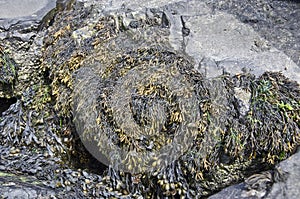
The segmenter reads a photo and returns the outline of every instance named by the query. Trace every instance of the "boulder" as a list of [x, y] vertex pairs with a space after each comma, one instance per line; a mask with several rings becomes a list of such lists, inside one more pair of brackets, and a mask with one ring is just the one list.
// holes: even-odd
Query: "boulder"
[[[299, 67], [294, 61], [295, 56], [278, 49], [252, 26], [230, 10], [235, 10], [234, 5], [226, 10], [222, 2], [187, 0], [154, 0], [143, 2], [137, 0], [111, 1], [79, 0], [66, 11], [48, 15], [32, 29], [29, 24], [24, 23], [25, 30], [14, 24], [2, 26], [1, 33], [5, 49], [1, 55], [6, 59], [1, 61], [0, 79], [14, 85], [9, 92], [0, 87], [1, 96], [17, 96], [17, 103], [3, 109], [0, 125], [0, 143], [5, 146], [6, 155], [2, 153], [1, 159], [2, 171], [23, 174], [30, 173], [40, 180], [46, 179], [46, 186], [60, 192], [61, 198], [71, 191], [78, 197], [157, 198], [169, 197], [196, 198], [207, 197], [227, 186], [246, 180], [241, 184], [225, 189], [223, 193], [233, 196], [266, 196], [272, 184], [285, 181], [285, 177], [276, 177], [280, 170], [270, 170], [276, 163], [289, 157], [299, 144]], [[23, 189], [36, 194], [45, 188], [41, 186], [34, 186], [21, 184], [19, 189], [8, 185], [5, 191], [14, 190], [16, 194]], [[16, 63], [17, 72], [5, 66], [7, 60]], [[57, 11], [67, 1], [58, 1]], [[261, 190], [251, 190], [257, 184]], [[7, 185], [8, 177], [2, 180]], [[21, 39], [21, 43], [14, 42]]]
[[51, 20], [51, 15], [53, 18], [53, 14], [55, 10], [56, 4], [56, 0], [29, 0], [25, 1], [21, 0], [16, 0], [12, 1], [6, 0], [0, 0], [0, 39], [15, 37], [19, 38], [23, 40], [28, 41], [36, 35], [34, 31], [48, 23], [48, 20]]
[[221, 198], [226, 199], [239, 198], [250, 199], [254, 198], [281, 199], [289, 198], [290, 199], [295, 199], [299, 197], [300, 183], [299, 185], [300, 173], [300, 162], [299, 164], [300, 157], [300, 153], [298, 152], [287, 159], [281, 162], [277, 165], [275, 170], [267, 172], [267, 174], [272, 173], [272, 178], [268, 179], [269, 174], [265, 176], [266, 172], [261, 172], [263, 173], [253, 175], [252, 177], [259, 177], [255, 179], [259, 179], [265, 185], [265, 181], [273, 185], [257, 187], [248, 188], [248, 185], [244, 182], [226, 188], [221, 191], [220, 192], [209, 197], [209, 199], [216, 199]]

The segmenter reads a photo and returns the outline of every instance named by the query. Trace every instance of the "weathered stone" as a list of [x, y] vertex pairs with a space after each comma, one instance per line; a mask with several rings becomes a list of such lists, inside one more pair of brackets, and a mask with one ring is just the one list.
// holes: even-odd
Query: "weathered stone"
[[10, 1], [8, 0], [0, 0], [0, 39], [15, 37], [20, 39], [24, 41], [28, 41], [34, 37], [35, 35], [34, 31], [38, 29], [44, 19], [44, 23], [48, 23], [47, 20], [51, 20], [49, 18], [45, 17], [49, 12], [55, 8], [56, 4], [56, 0], [25, 0], [27, 1], [19, 0]]
[[226, 199], [237, 199], [241, 198], [241, 196], [242, 192], [245, 187], [245, 185], [244, 183], [240, 183], [240, 184], [230, 186], [230, 187], [224, 189], [218, 193], [213, 195], [208, 198], [211, 199], [221, 199], [219, 198]]
[[0, 171], [0, 187], [1, 185], [0, 193], [1, 197], [9, 199], [18, 198], [22, 199], [39, 198], [50, 198], [55, 196], [56, 195], [54, 189], [52, 189], [43, 185], [43, 184], [39, 183], [38, 179], [29, 176], [15, 175]]
[[[272, 175], [271, 182], [272, 184], [271, 188], [265, 187], [255, 187], [249, 190], [245, 182], [235, 185], [229, 187], [224, 189], [218, 193], [213, 195], [208, 198], [211, 199], [216, 199], [220, 198], [229, 199], [234, 198], [239, 199], [237, 198], [251, 199], [255, 198], [260, 199], [258, 198], [277, 199], [283, 199], [288, 198], [295, 199], [299, 198], [300, 182], [299, 184], [300, 176], [300, 162], [299, 164], [300, 156], [300, 151], [287, 159], [278, 164]], [[254, 174], [259, 176], [261, 180], [267, 180], [263, 173], [261, 174]]]
[[256, 75], [260, 75], [265, 71], [281, 71], [283, 74], [292, 79], [298, 81], [300, 80], [300, 68], [288, 57], [284, 53], [269, 45], [268, 42], [261, 37], [249, 26], [241, 23], [232, 15], [220, 12], [215, 12], [217, 13], [190, 17], [186, 21], [186, 27], [190, 29], [191, 33], [186, 39], [186, 52], [200, 62], [204, 57], [208, 57], [214, 59], [223, 70], [231, 74], [236, 74], [248, 71]]
[[248, 91], [246, 91], [238, 87], [235, 87], [234, 89], [234, 93], [238, 103], [239, 107], [238, 106], [239, 114], [240, 114], [244, 116], [246, 115], [250, 108], [251, 93]]
[[264, 0], [253, 0], [246, 3], [242, 3], [238, 0], [224, 0], [220, 1], [212, 0], [204, 0], [215, 10], [220, 10], [234, 15], [243, 23], [249, 25], [254, 28], [257, 33], [278, 49], [282, 51], [286, 54], [298, 65], [300, 65], [300, 46], [298, 45], [300, 42], [299, 32], [300, 26], [299, 20], [300, 16], [300, 4], [298, 0], [286, 0], [282, 1]]
[[299, 198], [300, 192], [300, 152], [299, 152], [294, 155], [290, 157], [286, 160], [279, 163], [278, 168], [279, 171], [283, 173], [279, 174], [284, 176], [279, 176], [279, 178], [275, 179], [275, 182], [272, 187], [269, 194], [265, 198], [272, 199], [283, 199], [287, 198], [291, 199], [295, 199]]

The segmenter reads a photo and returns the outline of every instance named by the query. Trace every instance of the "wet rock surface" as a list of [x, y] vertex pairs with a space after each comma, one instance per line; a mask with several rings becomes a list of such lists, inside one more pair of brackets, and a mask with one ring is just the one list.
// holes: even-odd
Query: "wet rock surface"
[[231, 186], [214, 195], [209, 197], [210, 199], [225, 198], [267, 198], [271, 199], [276, 198], [280, 199], [287, 198], [298, 198], [299, 194], [299, 175], [300, 171], [299, 162], [299, 152], [283, 161], [277, 165], [275, 171], [269, 171], [256, 174], [252, 176], [244, 182], [236, 185]]
[[43, 23], [48, 23], [48, 20], [51, 20], [56, 4], [56, 0], [40, 0], [42, 1], [34, 0], [30, 0], [26, 1], [18, 0], [11, 1], [5, 0], [0, 0], [0, 38], [2, 39], [14, 37], [19, 39], [28, 41], [35, 36], [35, 31], [43, 26]]
[[299, 152], [297, 153], [286, 160], [278, 164], [278, 169], [280, 172], [279, 179], [278, 177], [270, 190], [270, 191], [266, 198], [279, 198], [277, 199], [285, 198], [289, 198], [293, 199], [298, 197], [299, 195], [299, 189], [300, 167], [299, 162], [300, 156]]
[[55, 196], [55, 192], [54, 190], [43, 185], [38, 185], [37, 179], [29, 176], [11, 175], [13, 174], [9, 173], [0, 172], [0, 184], [1, 188], [0, 193], [1, 197], [6, 198], [25, 198], [48, 198], [53, 197]]
[[[2, 20], [7, 19], [11, 19], [18, 18], [20, 21], [20, 18], [33, 17], [38, 15], [37, 12], [42, 12], [42, 14], [41, 18], [45, 16], [42, 16], [45, 15], [51, 10], [55, 7], [55, 1], [50, 1], [46, 0], [38, 1], [31, 0], [27, 1], [23, 1], [17, 0], [11, 1], [1, 0], [1, 8], [0, 13], [1, 13], [0, 17]], [[49, 4], [51, 5], [49, 7], [48, 3]]]
[[[5, 190], [14, 190], [16, 197], [23, 188], [30, 198], [54, 195], [59, 198], [94, 198], [183, 197], [187, 198], [206, 197], [227, 186], [247, 179], [245, 183], [223, 190], [227, 195], [249, 197], [257, 196], [274, 198], [281, 197], [279, 191], [289, 182], [286, 189], [293, 190], [292, 183], [276, 177], [280, 170], [298, 175], [297, 166], [271, 170], [275, 164], [291, 155], [299, 143], [299, 85], [292, 80], [299, 81], [297, 61], [297, 50], [280, 51], [286, 49], [281, 39], [273, 35], [274, 40], [265, 39], [239, 18], [229, 14], [245, 9], [242, 4], [232, 3], [228, 8], [221, 2], [208, 1], [204, 3], [193, 1], [172, 2], [150, 1], [145, 6], [136, 1], [99, 1], [93, 6], [94, 1], [79, 1], [56, 16], [52, 26], [37, 33], [29, 40], [3, 40], [1, 51], [1, 80], [0, 94], [3, 99], [16, 98], [16, 103], [4, 109], [0, 120], [1, 148], [0, 169], [5, 177], [0, 178], [5, 187], [3, 195], [10, 196]], [[154, 151], [179, 134], [172, 130], [191, 121], [184, 115], [191, 98], [187, 98], [183, 107], [179, 92], [194, 96], [202, 118], [210, 117], [210, 121], [203, 119], [197, 124], [190, 123], [190, 128], [199, 125], [193, 143], [187, 139], [185, 145], [190, 147], [190, 152], [180, 151], [167, 165], [151, 162], [154, 169], [150, 172], [126, 172], [118, 170], [115, 161], [108, 167], [98, 162], [87, 152], [82, 141], [96, 141], [88, 133], [96, 129], [103, 133], [94, 145], [109, 159], [109, 149], [105, 144], [115, 145], [128, 151], [135, 147], [142, 151]], [[143, 138], [143, 131], [135, 136], [126, 125], [132, 125], [137, 131], [150, 124], [163, 127], [165, 133], [159, 141], [151, 131]], [[126, 170], [132, 171], [140, 160], [133, 156], [125, 161]], [[297, 49], [296, 42], [298, 38], [296, 34], [287, 34], [292, 49]], [[285, 10], [294, 9], [297, 16], [297, 4], [285, 2]], [[265, 23], [274, 24], [274, 18], [263, 14]], [[133, 99], [119, 93], [122, 89], [132, 93]], [[131, 104], [132, 108], [125, 114], [120, 107]], [[172, 80], [174, 76], [183, 86], [181, 91]], [[125, 123], [124, 119], [132, 111], [132, 121]], [[297, 154], [279, 164], [292, 162]], [[12, 63], [17, 67], [15, 72], [6, 63]], [[276, 16], [284, 15], [281, 9], [277, 8]], [[255, 9], [258, 4], [252, 3], [247, 7]], [[285, 27], [299, 25], [285, 22]], [[147, 74], [144, 81], [136, 77]], [[288, 79], [275, 71], [281, 71]], [[272, 4], [265, 0], [264, 5]], [[166, 71], [162, 77], [160, 71]], [[169, 66], [160, 68], [156, 65]], [[192, 92], [188, 85], [193, 85]], [[257, 183], [260, 190], [255, 190]], [[261, 13], [270, 11], [263, 9]], [[224, 109], [216, 105], [224, 105]]]
[[205, 1], [216, 9], [224, 11], [233, 14], [242, 22], [253, 27], [255, 31], [270, 42], [273, 46], [287, 54], [298, 66], [300, 63], [299, 44], [299, 34], [297, 30], [299, 29], [299, 22], [297, 22], [297, 18], [299, 18], [300, 12], [300, 6], [298, 0], [291, 0], [263, 1], [257, 0], [245, 3], [241, 3], [235, 0], [225, 1], [217, 1], [210, 0]]

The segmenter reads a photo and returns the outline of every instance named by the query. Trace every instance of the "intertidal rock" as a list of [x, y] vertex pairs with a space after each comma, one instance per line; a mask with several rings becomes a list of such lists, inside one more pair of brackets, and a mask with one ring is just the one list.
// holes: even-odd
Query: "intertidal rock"
[[0, 172], [0, 182], [1, 188], [0, 193], [1, 197], [10, 199], [17, 198], [29, 198], [44, 198], [42, 197], [48, 198], [53, 197], [55, 196], [55, 192], [52, 188], [48, 188], [42, 184], [39, 184], [38, 180], [36, 178], [28, 176], [18, 176], [3, 172]]
[[247, 199], [254, 198], [267, 198], [272, 199], [276, 198], [280, 199], [287, 198], [298, 198], [299, 193], [299, 159], [300, 153], [298, 152], [287, 159], [278, 164], [274, 170], [266, 171], [255, 174], [246, 179], [245, 182], [235, 185], [233, 185], [220, 191], [220, 192], [209, 197], [209, 199], [215, 199], [222, 198], [226, 199], [235, 198], [243, 198]]
[[55, 12], [56, 2], [55, 0], [41, 0], [43, 1], [36, 0], [24, 1], [20, 0], [10, 1], [6, 0], [2, 0], [0, 3], [0, 39], [10, 38], [15, 37], [25, 41], [29, 41], [36, 35], [35, 31], [40, 27], [42, 27], [43, 23], [48, 23], [48, 20], [51, 20], [51, 17], [53, 17], [53, 13]]
[[[190, 35], [187, 30], [182, 32], [182, 44], [188, 44], [186, 50], [173, 43], [177, 16], [175, 10], [184, 5], [175, 3], [166, 8], [144, 9], [135, 12], [123, 8], [114, 10], [102, 9], [102, 13], [97, 12], [102, 8], [101, 4], [79, 8], [58, 17], [45, 40], [45, 48], [43, 61], [44, 67], [52, 81], [52, 93], [56, 99], [56, 108], [63, 117], [73, 117], [76, 130], [85, 146], [99, 161], [110, 166], [115, 182], [106, 186], [113, 186], [113, 190], [132, 194], [141, 193], [144, 197], [165, 196], [198, 197], [206, 196], [259, 170], [265, 169], [292, 154], [299, 143], [299, 85], [277, 72], [262, 72], [250, 74], [248, 70], [238, 70], [230, 74], [226, 70], [219, 76], [209, 78], [194, 67], [203, 55], [210, 57], [216, 54], [215, 58], [227, 56], [234, 57], [242, 65], [243, 59], [248, 56], [256, 58], [254, 64], [260, 67], [270, 63], [260, 56], [258, 52], [247, 48], [250, 41], [259, 35], [251, 35], [230, 53], [222, 35], [215, 35], [217, 41], [221, 41], [226, 48], [206, 54], [205, 48], [196, 55], [198, 47], [192, 41], [196, 34], [191, 23], [200, 24], [209, 13], [209, 9], [203, 12], [205, 16], [190, 17], [188, 21], [181, 21], [179, 25], [190, 29], [192, 37], [186, 42]], [[278, 71], [284, 62], [277, 59], [278, 53], [285, 59], [285, 55], [279, 52], [275, 53], [270, 48], [264, 49], [264, 53], [277, 60], [274, 70]], [[219, 13], [213, 19], [225, 15], [242, 31], [246, 31], [248, 27], [238, 25], [231, 16]], [[131, 174], [136, 179], [138, 186], [126, 182]], [[234, 39], [236, 32], [229, 31], [230, 38]], [[237, 93], [249, 93], [247, 99]], [[235, 68], [236, 64], [226, 62], [228, 66]], [[174, 12], [174, 18], [170, 18], [170, 9]], [[298, 70], [296, 64], [291, 64], [292, 69]], [[291, 77], [297, 79], [297, 75], [290, 72]], [[217, 65], [226, 63], [217, 59]], [[205, 6], [200, 3], [199, 7], [204, 10]], [[195, 47], [191, 53], [190, 45]], [[223, 21], [221, 25], [228, 25]]]
[[[209, 2], [187, 1], [148, 1], [146, 7], [136, 1], [78, 1], [72, 7], [56, 15], [48, 29], [37, 34], [35, 39], [23, 43], [21, 56], [5, 50], [0, 55], [11, 63], [17, 62], [16, 73], [2, 66], [0, 73], [6, 72], [2, 79], [14, 86], [10, 95], [18, 98], [16, 103], [3, 112], [0, 122], [2, 152], [1, 169], [7, 171], [11, 165], [13, 172], [20, 172], [34, 175], [45, 184], [59, 192], [58, 196], [63, 197], [67, 192], [69, 197], [124, 198], [197, 198], [206, 197], [227, 186], [245, 180], [249, 187], [256, 185], [256, 173], [263, 172], [293, 154], [299, 144], [300, 99], [298, 66], [283, 53], [270, 45], [252, 29], [231, 15], [214, 9]], [[266, 172], [265, 177], [258, 186], [269, 187], [270, 173]], [[90, 172], [70, 167], [90, 168]]]

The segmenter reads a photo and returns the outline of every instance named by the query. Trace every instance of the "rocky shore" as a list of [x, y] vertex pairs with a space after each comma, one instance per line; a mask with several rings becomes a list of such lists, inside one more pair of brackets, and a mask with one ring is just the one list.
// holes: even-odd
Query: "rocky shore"
[[38, 11], [16, 12], [13, 17], [1, 11], [0, 22], [0, 191], [1, 198], [210, 198], [297, 198], [299, 190], [299, 155], [297, 151], [300, 141], [300, 42], [299, 31], [300, 4], [295, 1], [285, 1], [257, 0], [246, 3], [234, 0], [226, 1], [175, 1], [153, 0], [142, 3], [138, 0], [108, 1], [79, 0], [75, 1], [49, 1], [40, 2]]

